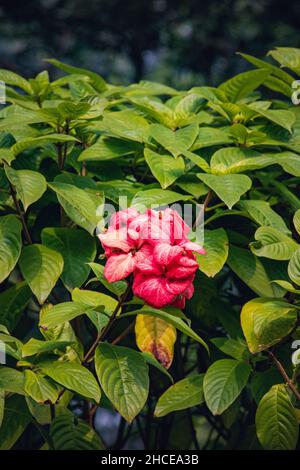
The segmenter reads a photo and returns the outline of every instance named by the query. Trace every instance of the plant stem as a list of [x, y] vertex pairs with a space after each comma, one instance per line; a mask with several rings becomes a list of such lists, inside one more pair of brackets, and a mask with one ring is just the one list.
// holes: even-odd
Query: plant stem
[[199, 213], [193, 225], [193, 230], [195, 230], [198, 225], [206, 210], [209, 203], [210, 202], [213, 195], [213, 194], [212, 190], [209, 190], [204, 201], [202, 209]]
[[123, 338], [127, 336], [127, 335], [134, 327], [134, 322], [132, 322], [117, 338], [113, 340], [111, 344], [114, 344], [112, 345], [119, 343]]
[[296, 397], [299, 402], [300, 400], [300, 394], [293, 382], [289, 377], [282, 364], [281, 363], [274, 354], [270, 351], [265, 351], [274, 363], [279, 371], [283, 377], [286, 383], [290, 389]]
[[22, 225], [24, 233], [26, 239], [29, 244], [32, 244], [32, 241], [30, 233], [25, 220], [24, 213], [21, 208], [19, 204], [14, 186], [9, 182], [10, 190], [14, 203], [16, 210], [21, 220]]
[[96, 339], [84, 357], [82, 364], [85, 365], [92, 357], [97, 347], [100, 342], [105, 336], [115, 321], [118, 313], [124, 302], [130, 290], [130, 283], [128, 283], [127, 289], [118, 302], [118, 303], [110, 318], [108, 323], [104, 329], [98, 333]]

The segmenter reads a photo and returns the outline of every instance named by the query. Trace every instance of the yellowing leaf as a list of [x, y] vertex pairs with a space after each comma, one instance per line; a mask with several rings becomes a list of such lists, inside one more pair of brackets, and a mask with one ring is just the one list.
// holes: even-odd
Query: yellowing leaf
[[135, 332], [137, 345], [142, 352], [150, 352], [164, 367], [168, 369], [173, 361], [174, 349], [174, 344], [176, 340], [176, 329], [171, 325], [159, 318], [152, 316], [139, 314], [136, 319]]

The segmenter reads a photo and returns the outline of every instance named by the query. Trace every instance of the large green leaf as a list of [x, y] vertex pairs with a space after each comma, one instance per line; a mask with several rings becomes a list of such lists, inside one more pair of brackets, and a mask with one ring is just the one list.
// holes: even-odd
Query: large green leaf
[[256, 421], [257, 435], [260, 442], [263, 447], [268, 450], [291, 450], [295, 449], [298, 440], [299, 426], [297, 419], [296, 412], [291, 402], [287, 391], [285, 385], [281, 384], [273, 386], [263, 397], [260, 402], [256, 414]]
[[22, 202], [25, 212], [29, 206], [40, 198], [47, 189], [46, 181], [43, 175], [37, 172], [29, 170], [15, 170], [10, 167], [6, 166], [5, 171], [8, 178], [11, 183], [15, 188], [18, 197]]
[[289, 131], [290, 132], [292, 132], [292, 127], [295, 121], [295, 116], [292, 111], [284, 110], [276, 110], [270, 109], [266, 110], [260, 109], [256, 109], [257, 113], [262, 116]]
[[6, 366], [0, 366], [0, 389], [4, 390], [8, 392], [15, 393], [22, 395], [24, 395], [24, 373], [17, 370]]
[[266, 69], [260, 69], [241, 73], [235, 76], [219, 86], [219, 90], [225, 93], [229, 101], [233, 103], [237, 102], [248, 95], [251, 92], [263, 84], [266, 79], [270, 73], [270, 71]]
[[133, 153], [139, 149], [139, 145], [133, 142], [127, 142], [129, 141], [113, 138], [109, 138], [101, 137], [97, 142], [83, 151], [79, 156], [78, 161], [106, 161], [110, 160], [126, 155]]
[[154, 176], [159, 182], [162, 188], [165, 189], [172, 184], [175, 180], [181, 176], [184, 172], [185, 167], [183, 158], [179, 157], [175, 158], [169, 154], [159, 154], [151, 150], [146, 148], [144, 152], [145, 159], [151, 171]]
[[36, 137], [27, 137], [20, 140], [11, 147], [11, 151], [13, 152], [15, 156], [27, 149], [34, 147], [42, 147], [50, 143], [62, 143], [73, 142], [77, 140], [76, 138], [70, 135], [58, 134], [47, 134], [49, 135], [44, 135]]
[[148, 367], [142, 355], [131, 349], [119, 346], [116, 346], [105, 343], [100, 343], [95, 354], [95, 362], [96, 372], [103, 390], [120, 414], [130, 423], [144, 406], [147, 399], [149, 386]]
[[55, 59], [47, 59], [47, 62], [60, 69], [67, 73], [72, 74], [80, 75], [88, 77], [95, 88], [100, 92], [104, 91], [106, 88], [106, 83], [105, 81], [98, 73], [87, 70], [83, 68], [75, 67], [71, 65], [67, 64], [64, 63]]
[[41, 404], [46, 402], [55, 403], [58, 397], [59, 392], [59, 388], [52, 384], [49, 380], [38, 373], [36, 373], [28, 369], [24, 373], [24, 386], [25, 392], [37, 402]]
[[21, 282], [0, 293], [0, 303], [1, 307], [0, 314], [0, 323], [13, 330], [17, 324], [20, 318], [20, 314], [24, 309], [28, 303], [31, 297], [31, 292], [28, 286], [23, 282]]
[[78, 225], [86, 230], [92, 235], [97, 225], [100, 221], [102, 217], [102, 209], [101, 205], [103, 202], [99, 197], [88, 191], [71, 184], [59, 182], [54, 182], [48, 184], [51, 189], [56, 192], [59, 202], [69, 217], [73, 221]]
[[259, 227], [255, 233], [255, 241], [250, 244], [251, 251], [257, 256], [260, 256], [276, 260], [289, 260], [297, 249], [299, 245], [291, 238], [278, 229], [273, 227]]
[[240, 147], [228, 147], [217, 150], [213, 155], [210, 162], [211, 170], [213, 174], [221, 175], [223, 174], [240, 173], [251, 170], [260, 169], [270, 165], [276, 164], [276, 160], [271, 156], [261, 154], [252, 150], [239, 148]]
[[153, 124], [150, 128], [150, 135], [161, 145], [167, 150], [175, 157], [177, 157], [190, 148], [195, 140], [197, 136], [198, 132], [198, 126], [195, 124], [182, 128], [176, 131], [172, 131], [172, 130], [162, 125], [158, 124]]
[[235, 400], [239, 395], [247, 383], [251, 370], [249, 364], [232, 359], [223, 359], [217, 361], [211, 365], [205, 375], [203, 384], [204, 388], [204, 395], [207, 406], [214, 415], [222, 414]]
[[295, 284], [300, 285], [300, 248], [298, 248], [293, 254], [288, 265], [288, 273], [290, 278]]
[[32, 91], [30, 84], [26, 79], [16, 73], [9, 70], [4, 69], [0, 69], [0, 80], [4, 82], [5, 84], [18, 87], [25, 91], [25, 92], [30, 94]]
[[69, 412], [65, 412], [55, 418], [51, 424], [50, 434], [55, 450], [70, 450], [74, 451], [83, 450], [104, 450], [104, 445], [97, 433], [86, 423], [81, 419], [79, 419]]
[[80, 287], [86, 280], [89, 274], [90, 270], [88, 263], [93, 261], [96, 255], [96, 248], [94, 239], [87, 233], [81, 230], [65, 228], [47, 228], [42, 231], [41, 239], [43, 244], [58, 252], [63, 256], [64, 262], [64, 267], [61, 277], [64, 284], [70, 291], [76, 287]]
[[148, 137], [149, 127], [150, 127], [146, 119], [139, 115], [135, 112], [131, 110], [123, 110], [121, 111], [105, 113], [103, 120], [100, 124], [100, 128], [104, 130], [111, 136], [117, 136], [122, 138], [128, 140], [136, 142], [146, 142]]
[[40, 303], [43, 303], [51, 292], [63, 270], [64, 263], [61, 254], [43, 245], [35, 244], [23, 248], [19, 262], [23, 276]]
[[8, 215], [0, 217], [0, 282], [6, 279], [15, 266], [17, 262], [21, 252], [21, 248], [22, 244], [21, 235], [22, 226], [19, 220], [15, 216], [11, 215]]
[[250, 352], [255, 353], [264, 350], [277, 343], [284, 337], [288, 335], [293, 328], [297, 320], [297, 309], [291, 304], [284, 300], [260, 298], [256, 298], [246, 303], [243, 307], [241, 313], [241, 324]]
[[240, 200], [241, 196], [251, 188], [252, 182], [248, 176], [244, 175], [235, 174], [217, 175], [198, 173], [197, 176], [202, 181], [218, 195], [218, 196], [228, 207], [230, 209]]
[[77, 288], [72, 291], [72, 299], [76, 302], [82, 303], [88, 307], [86, 311], [87, 315], [94, 324], [99, 331], [108, 323], [109, 317], [115, 310], [118, 304], [117, 300], [105, 294], [88, 290], [81, 290]]
[[290, 47], [276, 47], [275, 49], [270, 51], [269, 54], [270, 55], [278, 62], [279, 62], [281, 66], [289, 68], [295, 72], [299, 75], [300, 75], [300, 53], [299, 49]]
[[89, 311], [90, 309], [87, 305], [80, 302], [63, 302], [46, 309], [42, 310], [40, 318], [40, 323], [41, 327], [48, 328], [52, 328], [60, 324], [70, 321], [78, 316], [83, 314]]
[[240, 201], [239, 206], [248, 213], [251, 217], [258, 225], [263, 226], [268, 226], [273, 227], [279, 230], [284, 233], [290, 233], [290, 231], [286, 225], [284, 219], [271, 208], [270, 204], [266, 201], [261, 200], [257, 199], [258, 200], [246, 200]]
[[16, 395], [14, 395], [6, 399], [4, 413], [4, 417], [2, 425], [0, 429], [0, 450], [7, 450], [11, 449], [22, 434], [30, 422], [31, 421], [31, 417], [23, 397]]
[[74, 362], [68, 362], [54, 361], [52, 362], [43, 362], [39, 363], [39, 367], [43, 373], [51, 378], [63, 386], [87, 398], [93, 399], [96, 403], [100, 403], [101, 392], [97, 382], [92, 373], [86, 367]]
[[195, 374], [183, 379], [171, 386], [160, 396], [155, 409], [155, 416], [162, 417], [172, 412], [187, 409], [201, 404], [204, 402], [203, 383], [204, 374]]
[[272, 285], [271, 280], [268, 275], [265, 268], [259, 259], [247, 249], [230, 245], [229, 256], [228, 255], [227, 263], [234, 273], [247, 285], [256, 293], [259, 295], [271, 297], [276, 296], [276, 291]]
[[62, 351], [73, 342], [69, 341], [44, 341], [32, 338], [22, 346], [22, 357], [26, 357], [47, 352], [50, 352], [56, 350]]
[[205, 256], [196, 255], [199, 266], [200, 271], [204, 272], [208, 277], [214, 277], [223, 267], [227, 259], [228, 255], [228, 238], [226, 232], [223, 228], [220, 228], [215, 230], [205, 230], [204, 246], [205, 250]]
[[183, 195], [169, 190], [157, 189], [151, 189], [137, 192], [132, 201], [131, 206], [141, 210], [146, 207], [147, 208], [152, 206], [152, 205], [157, 207], [169, 204], [173, 204], [174, 202], [181, 201], [185, 201], [191, 199], [191, 196]]

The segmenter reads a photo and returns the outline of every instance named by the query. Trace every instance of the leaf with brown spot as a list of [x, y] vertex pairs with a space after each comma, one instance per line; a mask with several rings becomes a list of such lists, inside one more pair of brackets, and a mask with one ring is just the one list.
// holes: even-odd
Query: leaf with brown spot
[[169, 368], [173, 360], [174, 350], [174, 344], [176, 340], [176, 331], [175, 327], [161, 319], [153, 316], [138, 314], [136, 318], [135, 332], [137, 345], [142, 352], [147, 352], [151, 354], [167, 369]]

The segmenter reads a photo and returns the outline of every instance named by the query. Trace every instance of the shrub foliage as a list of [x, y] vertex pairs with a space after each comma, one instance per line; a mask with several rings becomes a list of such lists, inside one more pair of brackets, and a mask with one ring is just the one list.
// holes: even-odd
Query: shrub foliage
[[[87, 449], [122, 448], [129, 439], [135, 439], [146, 448], [294, 449], [298, 446], [299, 401], [297, 340], [299, 336], [300, 252], [300, 109], [297, 105], [297, 77], [300, 73], [300, 51], [292, 48], [278, 48], [270, 52], [271, 62], [242, 54], [253, 68], [228, 80], [217, 87], [202, 86], [183, 92], [159, 83], [144, 81], [124, 87], [108, 84], [96, 73], [68, 65], [53, 59], [48, 61], [65, 73], [52, 83], [46, 71], [29, 80], [7, 70], [0, 70], [0, 78], [6, 85], [6, 102], [0, 117], [0, 281], [0, 339], [2, 364], [0, 368], [0, 448]], [[205, 214], [204, 247], [207, 255], [198, 255], [199, 267], [194, 284], [196, 291], [183, 310], [173, 307], [154, 309], [132, 294], [130, 279], [109, 283], [105, 277], [103, 251], [95, 233], [105, 225], [104, 201], [119, 209], [119, 196], [126, 197], [132, 207], [189, 202], [196, 209], [200, 204]], [[109, 442], [101, 417], [115, 409], [122, 417], [115, 442]], [[160, 348], [167, 354], [168, 361], [160, 361]]]

